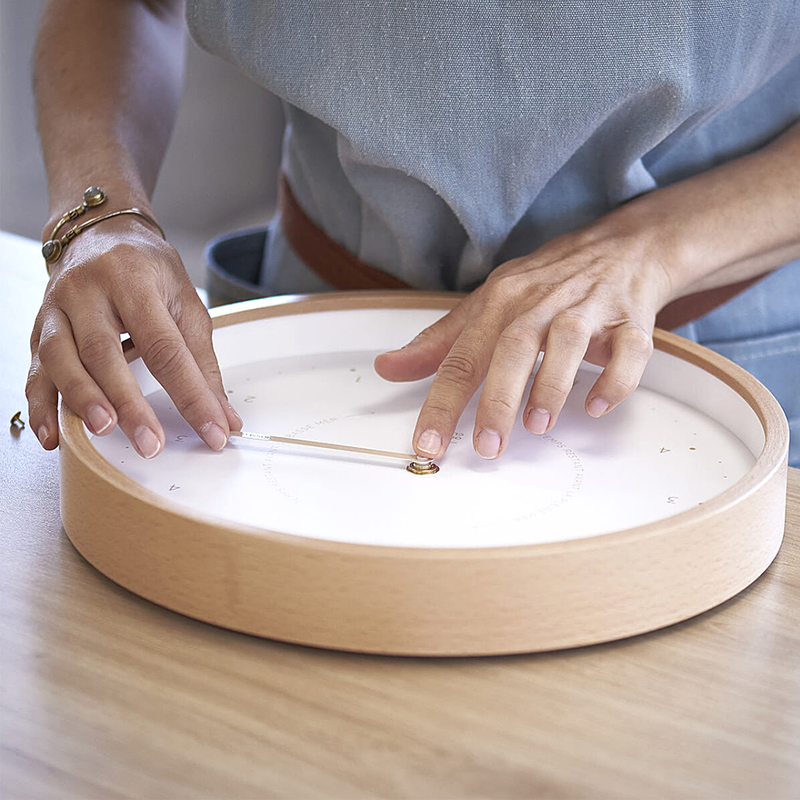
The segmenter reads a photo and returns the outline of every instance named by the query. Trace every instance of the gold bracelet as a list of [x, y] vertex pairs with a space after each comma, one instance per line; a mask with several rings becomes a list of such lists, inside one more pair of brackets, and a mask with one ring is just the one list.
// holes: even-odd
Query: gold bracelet
[[49, 238], [54, 240], [58, 230], [65, 224], [84, 214], [89, 208], [101, 205], [107, 199], [105, 194], [99, 187], [89, 187], [85, 190], [82, 204], [74, 208], [65, 213], [56, 224]]
[[49, 265], [59, 260], [66, 246], [84, 230], [93, 225], [108, 219], [127, 214], [139, 216], [156, 228], [162, 237], [166, 239], [164, 232], [158, 223], [149, 215], [137, 208], [122, 209], [89, 220], [68, 230], [60, 239], [56, 238], [56, 233], [66, 223], [85, 213], [88, 208], [98, 206], [106, 200], [106, 196], [98, 187], [89, 187], [84, 194], [84, 202], [79, 206], [65, 213], [57, 223], [52, 232], [50, 238], [42, 245], [42, 253], [49, 271]]

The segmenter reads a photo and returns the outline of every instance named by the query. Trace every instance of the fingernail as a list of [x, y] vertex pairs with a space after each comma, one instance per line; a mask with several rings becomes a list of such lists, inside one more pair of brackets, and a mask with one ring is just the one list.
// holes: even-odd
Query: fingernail
[[550, 423], [551, 415], [544, 409], [538, 408], [529, 410], [527, 418], [525, 422], [525, 426], [528, 431], [534, 434], [540, 435], [546, 432]]
[[497, 457], [499, 453], [501, 442], [501, 437], [497, 432], [485, 429], [478, 434], [476, 441], [476, 451], [483, 459], [493, 459]]
[[439, 433], [433, 430], [427, 430], [423, 432], [418, 441], [417, 450], [418, 455], [424, 455], [432, 457], [436, 457], [441, 449], [442, 439]]
[[418, 335], [398, 349], [389, 352], [399, 352], [408, 348], [417, 343], [421, 338], [423, 334], [418, 334]]
[[41, 444], [45, 445], [46, 441], [49, 437], [50, 434], [48, 429], [44, 424], [38, 429], [37, 436]]
[[157, 455], [161, 448], [161, 444], [157, 436], [153, 430], [145, 426], [140, 426], [134, 433], [134, 442], [137, 449], [144, 458], [149, 459]]
[[219, 451], [223, 449], [227, 442], [227, 437], [223, 430], [215, 423], [209, 422], [202, 426], [199, 432], [201, 437], [212, 450]]
[[101, 435], [108, 430], [113, 424], [113, 420], [109, 413], [101, 406], [96, 404], [89, 407], [87, 411], [87, 421], [92, 431], [97, 435]]
[[599, 397], [594, 397], [587, 406], [587, 411], [591, 417], [598, 418], [608, 411], [609, 405], [606, 401]]
[[241, 417], [238, 413], [230, 403], [226, 401], [227, 403], [227, 407], [234, 417], [239, 427], [243, 427], [243, 421]]

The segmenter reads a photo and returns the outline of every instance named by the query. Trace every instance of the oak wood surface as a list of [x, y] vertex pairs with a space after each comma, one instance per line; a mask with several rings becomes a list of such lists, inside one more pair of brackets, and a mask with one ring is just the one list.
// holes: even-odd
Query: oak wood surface
[[[0, 433], [0, 496], [2, 616], [2, 684], [0, 794], [3, 798], [368, 798], [552, 797], [557, 798], [788, 798], [800, 795], [800, 471], [790, 469], [786, 537], [775, 562], [755, 584], [717, 609], [670, 628], [616, 643], [538, 655], [463, 659], [407, 659], [337, 653], [263, 640], [219, 629], [169, 612], [121, 589], [88, 565], [66, 539], [59, 520], [57, 455], [41, 452], [30, 429], [14, 435], [5, 426]], [[4, 290], [0, 295], [1, 410], [7, 420], [23, 406], [28, 332], [45, 282], [42, 262], [35, 244], [0, 235]]]

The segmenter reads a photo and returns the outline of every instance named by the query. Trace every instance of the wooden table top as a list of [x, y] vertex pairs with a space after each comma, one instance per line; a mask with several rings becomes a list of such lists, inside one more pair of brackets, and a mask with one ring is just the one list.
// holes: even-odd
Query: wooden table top
[[[2, 547], [2, 692], [0, 790], [1, 797], [111, 798], [478, 798], [787, 798], [800, 796], [800, 470], [790, 470], [786, 536], [777, 560], [755, 584], [719, 608], [671, 628], [615, 643], [547, 654], [453, 660], [376, 657], [324, 651], [248, 637], [185, 618], [140, 599], [107, 580], [79, 556], [60, 527], [57, 454], [41, 451], [30, 428], [16, 435], [6, 428], [0, 434], [0, 519]], [[46, 280], [37, 243], [0, 233], [4, 287], [0, 300], [0, 411], [5, 420], [26, 407], [24, 397], [29, 331]]]

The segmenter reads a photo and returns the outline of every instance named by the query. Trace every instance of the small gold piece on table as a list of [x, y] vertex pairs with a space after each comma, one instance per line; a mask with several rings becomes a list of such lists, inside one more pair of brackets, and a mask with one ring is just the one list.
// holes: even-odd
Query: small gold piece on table
[[42, 246], [42, 253], [47, 265], [57, 262], [60, 258], [66, 246], [84, 230], [93, 225], [108, 219], [127, 214], [139, 216], [156, 228], [162, 237], [166, 239], [164, 232], [157, 222], [149, 215], [137, 208], [122, 209], [89, 220], [68, 230], [64, 236], [59, 239], [55, 236], [62, 226], [82, 215], [90, 208], [97, 207], [106, 201], [107, 197], [99, 187], [89, 187], [85, 190], [83, 202], [78, 206], [66, 212], [56, 224], [49, 238]]
[[434, 474], [439, 471], [439, 467], [432, 463], [431, 459], [421, 458], [413, 454], [336, 444], [241, 431], [231, 431], [231, 437], [263, 441], [269, 441], [287, 444], [358, 453], [405, 460], [411, 460], [406, 469], [414, 474]]
[[21, 417], [21, 411], [17, 411], [12, 417], [10, 421], [11, 427], [19, 430], [23, 430], [26, 426], [24, 422]]

